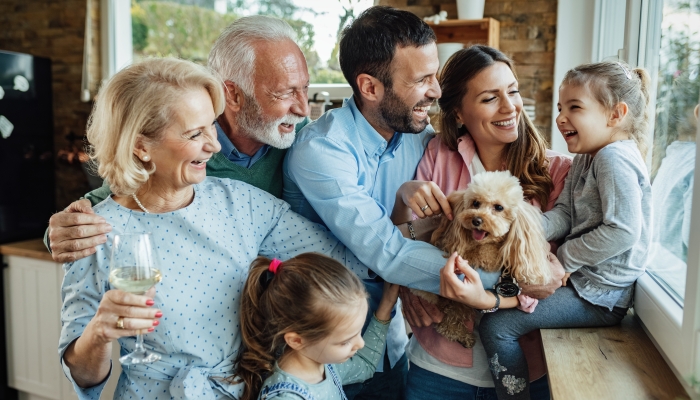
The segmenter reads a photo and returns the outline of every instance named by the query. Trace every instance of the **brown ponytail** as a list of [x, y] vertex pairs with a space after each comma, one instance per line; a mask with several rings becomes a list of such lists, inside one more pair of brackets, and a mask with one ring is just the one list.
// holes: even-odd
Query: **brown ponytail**
[[324, 338], [330, 333], [340, 317], [346, 315], [344, 307], [349, 311], [355, 309], [359, 301], [366, 301], [367, 295], [363, 284], [355, 274], [336, 261], [324, 255], [313, 253], [305, 253], [280, 263], [275, 274], [269, 271], [271, 260], [259, 256], [251, 265], [248, 278], [242, 292], [240, 311], [240, 326], [243, 345], [237, 361], [237, 371], [228, 380], [233, 383], [244, 383], [244, 390], [241, 400], [256, 400], [265, 378], [272, 372], [276, 361], [284, 357], [286, 344], [284, 335], [289, 332], [295, 332], [312, 343]]

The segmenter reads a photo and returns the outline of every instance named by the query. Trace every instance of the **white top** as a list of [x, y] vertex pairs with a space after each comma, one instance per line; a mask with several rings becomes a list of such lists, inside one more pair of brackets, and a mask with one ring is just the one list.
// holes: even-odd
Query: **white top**
[[[487, 358], [483, 345], [479, 339], [478, 331], [477, 327], [482, 314], [477, 313], [474, 324], [474, 333], [476, 341], [472, 349], [473, 353], [473, 363], [471, 368], [453, 366], [443, 363], [430, 355], [422, 348], [415, 337], [412, 337], [406, 347], [406, 354], [410, 361], [421, 368], [457, 381], [480, 387], [494, 387], [493, 379], [489, 370]], [[477, 268], [484, 288], [491, 288], [497, 283], [500, 276], [500, 271], [489, 273]]]

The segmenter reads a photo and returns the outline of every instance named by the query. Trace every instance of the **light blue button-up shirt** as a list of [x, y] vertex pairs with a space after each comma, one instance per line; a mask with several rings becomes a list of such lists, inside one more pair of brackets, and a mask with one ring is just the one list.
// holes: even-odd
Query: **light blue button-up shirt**
[[[439, 292], [439, 271], [445, 262], [442, 252], [429, 244], [404, 238], [390, 220], [390, 214], [394, 204], [396, 192], [401, 184], [414, 178], [415, 171], [433, 131], [431, 126], [419, 134], [396, 133], [388, 143], [369, 123], [360, 112], [353, 99], [348, 99], [340, 109], [331, 110], [302, 130], [287, 155], [284, 165], [284, 198], [293, 210], [314, 221], [323, 223], [366, 265], [375, 273], [390, 282], [437, 293]], [[387, 343], [392, 367], [402, 354], [407, 341], [402, 316], [398, 312], [391, 324]], [[375, 309], [381, 296], [381, 282], [365, 281]], [[381, 362], [377, 371], [383, 371]]]

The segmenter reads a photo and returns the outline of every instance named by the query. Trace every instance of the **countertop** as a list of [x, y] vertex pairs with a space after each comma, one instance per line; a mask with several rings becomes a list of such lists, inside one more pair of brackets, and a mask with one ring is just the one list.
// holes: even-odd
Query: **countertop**
[[46, 248], [41, 238], [32, 240], [10, 243], [0, 245], [0, 254], [18, 256], [48, 261], [53, 261], [51, 255]]

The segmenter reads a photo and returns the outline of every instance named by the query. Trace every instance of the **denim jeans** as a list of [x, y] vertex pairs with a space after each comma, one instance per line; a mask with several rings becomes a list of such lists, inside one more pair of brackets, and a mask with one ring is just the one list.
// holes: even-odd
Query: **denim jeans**
[[376, 372], [368, 381], [342, 386], [348, 400], [368, 400], [372, 399], [381, 400], [403, 400], [405, 390], [408, 368], [408, 362], [405, 353], [397, 362], [392, 369], [387, 356], [385, 354], [383, 372]]
[[[497, 396], [494, 388], [484, 388], [470, 385], [426, 370], [411, 363], [409, 369], [406, 390], [406, 400], [431, 400], [435, 399], [446, 400], [496, 400]], [[550, 400], [550, 393], [546, 375], [545, 376], [531, 383], [531, 394], [533, 400]]]
[[558, 288], [549, 298], [541, 300], [532, 314], [525, 313], [516, 309], [506, 309], [484, 315], [479, 326], [480, 337], [485, 348], [499, 399], [518, 400], [530, 400], [530, 385], [527, 381], [528, 369], [526, 360], [518, 342], [518, 338], [536, 329], [571, 328], [581, 327], [610, 326], [618, 324], [626, 314], [627, 309], [616, 307], [611, 311], [604, 307], [594, 305], [581, 298], [571, 286]]

